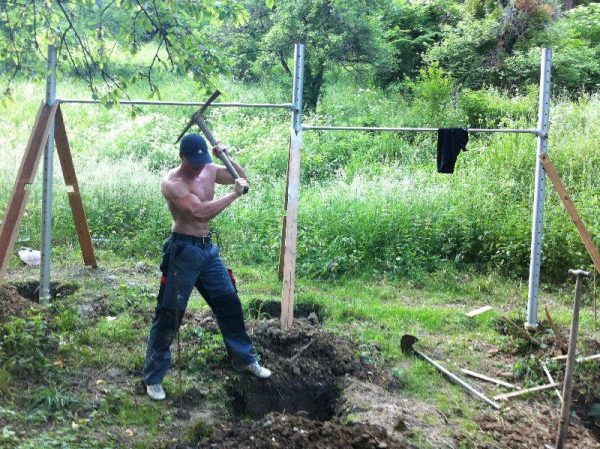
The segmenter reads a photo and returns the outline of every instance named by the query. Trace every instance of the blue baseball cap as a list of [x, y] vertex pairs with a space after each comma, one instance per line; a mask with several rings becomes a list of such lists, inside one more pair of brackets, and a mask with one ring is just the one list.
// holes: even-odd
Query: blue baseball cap
[[192, 165], [204, 165], [212, 162], [205, 139], [198, 134], [188, 134], [181, 140], [180, 147], [180, 154], [184, 156]]

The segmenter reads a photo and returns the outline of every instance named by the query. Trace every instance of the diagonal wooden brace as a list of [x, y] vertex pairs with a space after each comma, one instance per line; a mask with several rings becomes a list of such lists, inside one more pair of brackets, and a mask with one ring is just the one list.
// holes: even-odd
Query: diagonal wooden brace
[[600, 273], [600, 255], [588, 231], [578, 213], [572, 200], [567, 192], [565, 187], [561, 180], [561, 179], [547, 153], [545, 153], [538, 156], [546, 172], [553, 184], [558, 194], [573, 222], [584, 244], [592, 259], [596, 269], [596, 271]]
[[38, 112], [16, 179], [12, 195], [9, 201], [0, 232], [0, 280], [4, 278], [17, 235], [25, 210], [26, 204], [30, 194], [29, 188], [35, 178], [41, 155], [48, 139], [50, 128], [58, 106], [58, 101], [52, 106], [45, 106], [43, 102]]
[[97, 268], [97, 264], [82, 200], [80, 194], [78, 183], [63, 118], [61, 109], [59, 105], [55, 119], [55, 139], [57, 152], [60, 160], [63, 176], [67, 189], [69, 201], [72, 212], [78, 238], [82, 252], [82, 254], [85, 265]]

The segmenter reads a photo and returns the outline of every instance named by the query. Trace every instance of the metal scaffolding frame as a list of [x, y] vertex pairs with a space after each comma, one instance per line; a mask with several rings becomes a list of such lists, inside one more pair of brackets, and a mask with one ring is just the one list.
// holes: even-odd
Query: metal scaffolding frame
[[[302, 101], [304, 70], [304, 56], [305, 48], [303, 44], [296, 44], [294, 54], [294, 65], [292, 95], [292, 103], [279, 104], [257, 103], [212, 103], [209, 107], [270, 108], [277, 108], [290, 110], [292, 114], [288, 167], [286, 182], [285, 213], [282, 228], [279, 274], [283, 278], [281, 323], [283, 328], [289, 329], [293, 321], [298, 205], [300, 182], [300, 158], [303, 131], [358, 131], [381, 132], [435, 132], [438, 128], [365, 127], [304, 125], [302, 121]], [[548, 140], [552, 53], [550, 49], [543, 49], [541, 57], [541, 71], [537, 129], [503, 129], [467, 128], [467, 132], [486, 133], [529, 133], [537, 136], [537, 156], [535, 164], [535, 187], [533, 213], [527, 318], [526, 328], [537, 328], [537, 313], [539, 298], [539, 282], [541, 255], [545, 184], [545, 170], [538, 157], [547, 152]], [[50, 293], [50, 263], [52, 207], [53, 139], [48, 139], [44, 159], [42, 254], [40, 282], [40, 300], [48, 300]], [[99, 100], [71, 99], [56, 99], [56, 48], [50, 45], [48, 63], [49, 73], [47, 85], [46, 106], [53, 106], [55, 102], [67, 104], [98, 104]], [[192, 102], [127, 100], [118, 102], [124, 105], [183, 106], [200, 106], [204, 103]], [[51, 136], [55, 132], [51, 128]]]

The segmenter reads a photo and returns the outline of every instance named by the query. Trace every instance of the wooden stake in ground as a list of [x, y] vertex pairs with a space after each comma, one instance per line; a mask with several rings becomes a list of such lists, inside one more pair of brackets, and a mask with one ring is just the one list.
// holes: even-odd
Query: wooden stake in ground
[[293, 324], [294, 314], [294, 296], [296, 257], [298, 206], [300, 182], [300, 156], [302, 137], [301, 139], [301, 132], [297, 134], [292, 133], [290, 147], [289, 174], [289, 178], [287, 200], [287, 207], [284, 258], [282, 300], [281, 325], [284, 330], [289, 330]]
[[579, 323], [579, 312], [581, 301], [582, 288], [583, 278], [589, 277], [589, 273], [582, 270], [569, 270], [569, 274], [576, 276], [576, 284], [570, 333], [569, 344], [569, 349], [562, 395], [563, 401], [558, 433], [555, 445], [555, 449], [563, 449], [568, 433], [568, 429], [570, 414], [571, 399], [573, 382], [573, 376], [576, 365], [576, 347]]

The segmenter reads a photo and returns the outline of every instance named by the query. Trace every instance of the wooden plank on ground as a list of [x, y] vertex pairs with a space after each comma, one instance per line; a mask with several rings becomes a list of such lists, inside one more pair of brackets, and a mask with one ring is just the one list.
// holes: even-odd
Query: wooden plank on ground
[[542, 391], [547, 389], [556, 388], [562, 384], [556, 382], [548, 384], [534, 387], [500, 395], [494, 396], [493, 400], [505, 400], [514, 397], [533, 392]]
[[[282, 219], [282, 224], [280, 246], [280, 251], [278, 273], [279, 280], [283, 280], [284, 266], [285, 248], [286, 234], [287, 222], [287, 218], [285, 214]], [[291, 143], [291, 139], [288, 148], [288, 167], [286, 173], [286, 183], [284, 205], [284, 210], [287, 214], [288, 197], [289, 183], [290, 161]]]
[[[545, 363], [542, 360], [541, 365], [546, 376], [550, 383], [555, 383], [555, 382]], [[562, 395], [558, 388], [555, 388], [555, 392], [561, 403], [562, 403]]]
[[286, 230], [284, 260], [282, 297], [281, 325], [284, 330], [289, 330], [293, 323], [296, 256], [297, 231], [298, 209], [300, 182], [300, 157], [302, 141], [302, 132], [296, 134], [292, 133], [290, 145], [289, 174], [289, 181], [287, 199]]
[[520, 387], [501, 380], [489, 377], [479, 373], [469, 370], [465, 369], [461, 369], [462, 372], [472, 377], [476, 378], [499, 385], [507, 387], [512, 389], [519, 390], [522, 388]]
[[559, 196], [577, 229], [583, 242], [593, 261], [597, 272], [600, 272], [600, 254], [595, 246], [591, 237], [577, 211], [572, 200], [568, 194], [565, 187], [552, 162], [547, 154], [541, 154], [539, 158], [554, 186]]
[[77, 178], [73, 162], [63, 117], [62, 112], [59, 105], [55, 119], [55, 138], [57, 151], [60, 161], [64, 179], [67, 187], [69, 201], [75, 224], [76, 230], [82, 253], [85, 265], [89, 266], [96, 267], [97, 263], [82, 200], [80, 194]]
[[493, 307], [488, 305], [481, 307], [470, 311], [465, 314], [466, 316], [471, 318], [484, 313], [493, 309]]
[[26, 204], [30, 194], [29, 186], [33, 183], [42, 153], [47, 141], [50, 129], [58, 105], [56, 101], [52, 107], [47, 107], [42, 103], [35, 120], [32, 131], [19, 168], [10, 200], [7, 207], [0, 231], [0, 281], [5, 276], [8, 264], [25, 210]]
[[[600, 354], [596, 354], [594, 355], [583, 357], [577, 357], [576, 362], [579, 363], [585, 361], [597, 360], [600, 359]], [[562, 355], [560, 356], [556, 356], [551, 359], [555, 360], [566, 360], [568, 357], [568, 355]]]

